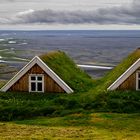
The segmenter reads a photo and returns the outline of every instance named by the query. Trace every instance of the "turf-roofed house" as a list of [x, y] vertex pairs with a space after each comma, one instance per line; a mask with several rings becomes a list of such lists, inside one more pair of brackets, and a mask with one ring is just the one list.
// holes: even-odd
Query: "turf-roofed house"
[[[36, 56], [25, 66], [8, 82], [1, 89], [2, 92], [40, 92], [45, 93], [43, 92], [50, 93], [71, 93], [76, 92], [80, 89], [85, 89], [85, 87], [89, 82], [92, 83], [91, 78], [87, 76], [84, 72], [80, 70], [72, 60], [63, 52], [59, 51], [54, 51], [56, 52], [51, 52], [40, 56]], [[85, 81], [82, 81], [83, 77], [86, 81], [90, 81], [85, 84]], [[80, 87], [82, 88], [77, 88]]]
[[57, 92], [62, 93], [60, 92], [72, 93], [73, 91], [56, 73], [49, 67], [48, 66], [41, 58], [43, 56], [37, 57], [39, 56], [35, 56], [31, 61], [16, 74], [1, 90], [5, 92], [8, 91], [16, 91], [33, 92]]
[[[125, 59], [111, 72], [109, 77], [111, 77], [110, 80], [111, 81], [113, 81], [111, 85], [108, 88], [108, 90], [140, 90], [140, 48], [138, 49], [132, 53]], [[120, 76], [117, 76], [118, 75]]]

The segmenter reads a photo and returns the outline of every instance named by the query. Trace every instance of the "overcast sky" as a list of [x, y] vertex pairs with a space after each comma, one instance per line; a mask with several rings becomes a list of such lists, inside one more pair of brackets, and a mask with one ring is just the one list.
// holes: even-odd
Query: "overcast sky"
[[140, 29], [140, 0], [68, 0], [14, 0], [0, 0], [0, 29]]

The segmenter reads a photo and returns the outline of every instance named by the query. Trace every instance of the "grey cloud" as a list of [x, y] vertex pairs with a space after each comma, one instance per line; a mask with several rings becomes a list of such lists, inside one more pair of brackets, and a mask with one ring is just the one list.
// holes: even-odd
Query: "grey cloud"
[[4, 3], [7, 2], [13, 2], [17, 0], [0, 0], [0, 2]]
[[5, 18], [4, 23], [21, 24], [30, 24], [34, 23], [51, 24], [55, 23], [64, 24], [84, 24], [88, 23], [95, 24], [140, 24], [140, 2], [139, 0], [135, 0], [130, 4], [132, 5], [127, 5], [123, 6], [108, 8], [101, 8], [97, 10], [93, 11], [63, 11], [45, 10], [35, 11], [31, 11], [16, 15], [16, 16], [6, 20]]

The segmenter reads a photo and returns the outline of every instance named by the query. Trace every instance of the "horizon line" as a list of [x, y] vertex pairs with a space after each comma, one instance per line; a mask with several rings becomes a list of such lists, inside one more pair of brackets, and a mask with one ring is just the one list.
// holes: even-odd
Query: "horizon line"
[[140, 29], [0, 29], [0, 31], [140, 31]]

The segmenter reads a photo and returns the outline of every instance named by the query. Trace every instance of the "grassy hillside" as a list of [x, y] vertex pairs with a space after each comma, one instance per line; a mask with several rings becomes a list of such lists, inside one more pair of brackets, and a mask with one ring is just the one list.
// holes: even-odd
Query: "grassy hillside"
[[0, 120], [12, 120], [30, 118], [37, 116], [63, 116], [69, 114], [87, 112], [101, 112], [134, 113], [139, 113], [140, 103], [140, 96], [139, 92], [133, 91], [128, 91], [120, 92], [122, 91], [107, 92], [106, 89], [115, 79], [119, 76], [134, 62], [140, 57], [140, 48], [133, 53], [128, 56], [128, 58], [124, 59], [122, 63], [109, 73], [105, 77], [98, 81], [94, 81], [86, 74], [78, 68], [75, 64], [65, 53], [58, 51], [59, 52], [54, 52], [40, 56], [41, 59], [59, 75], [62, 79], [68, 83], [70, 87], [74, 89], [79, 94], [69, 94], [71, 95], [63, 94], [48, 94], [36, 93], [32, 94], [26, 93], [0, 93]]
[[101, 92], [107, 89], [113, 82], [127, 70], [130, 66], [140, 58], [140, 49], [138, 49], [136, 50], [127, 57], [118, 65], [110, 72], [104, 77], [95, 84], [98, 85], [95, 89], [95, 91], [97, 91]]
[[[100, 139], [109, 140], [118, 139], [139, 140], [140, 136], [139, 131], [140, 133], [140, 93], [135, 91], [115, 91], [107, 92], [106, 88], [117, 78], [133, 63], [140, 57], [140, 50], [138, 49], [133, 53], [128, 56], [128, 58], [124, 59], [121, 64], [114, 69], [103, 78], [98, 81], [94, 81], [86, 74], [78, 68], [74, 63], [65, 53], [61, 52], [54, 52], [40, 56], [40, 58], [60, 76], [71, 87], [79, 94], [60, 94], [24, 93], [12, 92], [8, 93], [0, 93], [0, 121], [13, 121], [11, 122], [0, 122], [0, 139], [44, 139]], [[4, 82], [0, 81], [0, 86], [2, 86]], [[98, 112], [110, 112], [108, 113], [96, 113]], [[132, 114], [125, 114], [127, 113], [134, 113]], [[123, 114], [116, 114], [121, 113]]]
[[63, 52], [59, 51], [54, 51], [56, 52], [50, 52], [52, 53], [45, 54], [39, 57], [49, 66], [49, 67], [65, 81], [75, 92], [79, 92], [88, 91], [93, 85], [93, 81], [90, 76], [88, 76], [85, 72], [78, 68], [74, 62]]

